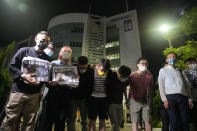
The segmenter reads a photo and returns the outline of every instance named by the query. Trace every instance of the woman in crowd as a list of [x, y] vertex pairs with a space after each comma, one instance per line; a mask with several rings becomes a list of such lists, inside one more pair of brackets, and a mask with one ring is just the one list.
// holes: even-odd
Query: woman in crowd
[[94, 86], [91, 95], [89, 99], [88, 108], [89, 125], [89, 129], [90, 131], [94, 131], [96, 130], [95, 128], [97, 116], [99, 117], [99, 131], [105, 131], [106, 129], [106, 125], [105, 120], [107, 119], [108, 105], [107, 93], [106, 89], [106, 85], [105, 83], [112, 73], [112, 72], [110, 69], [110, 61], [107, 59], [102, 58], [97, 66], [95, 67], [94, 72]]
[[[46, 97], [46, 105], [45, 118], [41, 125], [39, 125], [43, 127], [37, 127], [37, 130], [41, 129], [44, 130], [48, 131], [52, 131], [52, 127], [54, 123], [55, 125], [54, 130], [57, 131], [64, 131], [65, 129], [65, 123], [68, 118], [70, 104], [71, 94], [71, 87], [64, 85], [60, 85], [58, 81], [54, 81], [50, 81], [48, 86], [48, 93]], [[54, 67], [71, 66], [72, 66], [71, 61], [71, 57], [72, 51], [70, 47], [69, 46], [65, 46], [60, 50], [58, 59], [53, 61], [52, 60], [51, 75], [51, 80], [52, 80], [53, 70]]]

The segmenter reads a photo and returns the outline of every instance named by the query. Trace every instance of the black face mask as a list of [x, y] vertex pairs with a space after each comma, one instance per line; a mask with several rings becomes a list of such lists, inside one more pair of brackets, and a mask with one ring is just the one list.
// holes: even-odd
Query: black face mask
[[47, 41], [40, 41], [38, 45], [38, 46], [40, 50], [44, 50], [46, 47], [47, 49], [48, 43]]

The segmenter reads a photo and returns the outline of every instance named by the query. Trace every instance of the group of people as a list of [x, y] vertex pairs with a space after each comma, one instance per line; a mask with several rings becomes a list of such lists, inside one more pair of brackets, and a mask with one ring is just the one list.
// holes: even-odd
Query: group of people
[[[163, 68], [159, 70], [159, 74], [158, 81], [160, 94], [162, 102], [161, 116], [162, 120], [162, 131], [189, 131], [191, 127], [192, 129], [193, 131], [197, 131], [197, 117], [196, 119], [197, 111], [196, 105], [197, 100], [196, 98], [197, 96], [197, 63], [195, 58], [189, 58], [184, 61], [185, 65], [185, 70], [182, 70], [176, 67], [176, 62], [178, 58], [177, 54], [173, 52], [171, 52], [166, 55], [166, 63], [165, 63]], [[190, 128], [189, 123], [193, 123], [192, 124]]]
[[[58, 81], [52, 81], [52, 72], [50, 72], [49, 82], [45, 83], [36, 81], [33, 74], [26, 74], [21, 71], [22, 59], [28, 56], [39, 58], [44, 60], [51, 61], [51, 57], [54, 53], [54, 47], [47, 32], [41, 30], [35, 37], [36, 46], [32, 47], [26, 47], [19, 49], [13, 58], [9, 66], [10, 71], [13, 81], [11, 93], [5, 109], [6, 115], [1, 127], [2, 130], [9, 131], [17, 131], [20, 129], [23, 131], [50, 131], [54, 128], [55, 131], [64, 131], [67, 124], [67, 131], [75, 131], [76, 113], [78, 108], [80, 110], [81, 118], [81, 131], [95, 131], [97, 118], [99, 122], [99, 131], [106, 131], [106, 120], [110, 118], [111, 128], [112, 131], [120, 131], [120, 126], [123, 120], [123, 94], [129, 107], [132, 125], [132, 131], [138, 131], [138, 124], [142, 118], [145, 124], [145, 131], [152, 131], [151, 122], [151, 112], [152, 100], [154, 92], [153, 87], [153, 77], [151, 73], [148, 69], [148, 60], [143, 57], [139, 58], [136, 63], [137, 69], [131, 73], [131, 69], [125, 65], [121, 65], [117, 72], [110, 69], [111, 64], [109, 60], [105, 58], [100, 59], [99, 63], [92, 66], [88, 64], [88, 58], [85, 56], [78, 57], [76, 65], [72, 63], [72, 50], [68, 45], [61, 48], [57, 60], [53, 60], [51, 68], [61, 66], [76, 66], [78, 70], [79, 85], [75, 88], [70, 87], [67, 85], [62, 85], [58, 84]], [[177, 69], [175, 65], [175, 61], [178, 56], [172, 52], [166, 56], [166, 65], [160, 70], [158, 80], [161, 97], [163, 104], [163, 110], [168, 114], [161, 118], [169, 117], [169, 123], [163, 119], [163, 126], [167, 129], [162, 128], [163, 131], [168, 131], [170, 126], [170, 131], [188, 131], [189, 129], [188, 123], [189, 117], [189, 107], [193, 108], [191, 113], [196, 114], [196, 110], [195, 91], [196, 81], [190, 73], [190, 67], [192, 67], [195, 71], [195, 59], [186, 62], [189, 69], [184, 71]], [[45, 87], [41, 97], [41, 88]], [[127, 92], [127, 86], [130, 86], [129, 92]], [[22, 126], [19, 125], [22, 117]], [[192, 117], [196, 120], [195, 116]]]

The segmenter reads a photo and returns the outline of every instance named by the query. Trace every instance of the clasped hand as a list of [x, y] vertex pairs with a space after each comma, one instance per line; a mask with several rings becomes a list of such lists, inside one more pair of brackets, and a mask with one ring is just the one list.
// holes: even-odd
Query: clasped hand
[[38, 85], [41, 83], [39, 82], [34, 78], [35, 74], [23, 74], [22, 73], [21, 78], [23, 78], [23, 80], [26, 84], [33, 85]]

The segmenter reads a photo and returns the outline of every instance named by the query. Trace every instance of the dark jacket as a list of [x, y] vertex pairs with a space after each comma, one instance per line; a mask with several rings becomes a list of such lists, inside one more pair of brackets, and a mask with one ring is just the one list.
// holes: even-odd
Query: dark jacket
[[80, 76], [79, 85], [77, 88], [73, 88], [72, 91], [72, 95], [74, 99], [81, 99], [88, 98], [91, 94], [92, 89], [94, 85], [94, 70], [88, 66], [87, 71], [83, 74], [81, 74], [79, 73]]
[[106, 82], [107, 90], [107, 95], [109, 103], [110, 104], [122, 104], [123, 96], [124, 91], [125, 91], [128, 84], [129, 84], [128, 81], [127, 81], [123, 83], [119, 80], [116, 72], [111, 72], [109, 75], [109, 76]]
[[50, 60], [49, 56], [47, 55], [43, 52], [41, 53], [36, 51], [34, 47], [25, 47], [18, 50], [18, 51], [12, 59], [12, 60], [9, 66], [10, 75], [12, 76], [13, 80], [12, 87], [12, 91], [16, 91], [18, 92], [31, 94], [34, 93], [38, 93], [40, 90], [43, 84], [38, 85], [38, 86], [33, 85], [29, 85], [25, 83], [24, 82], [21, 78], [21, 76], [23, 73], [21, 70], [22, 62], [23, 58], [29, 56], [42, 59], [45, 60]]

